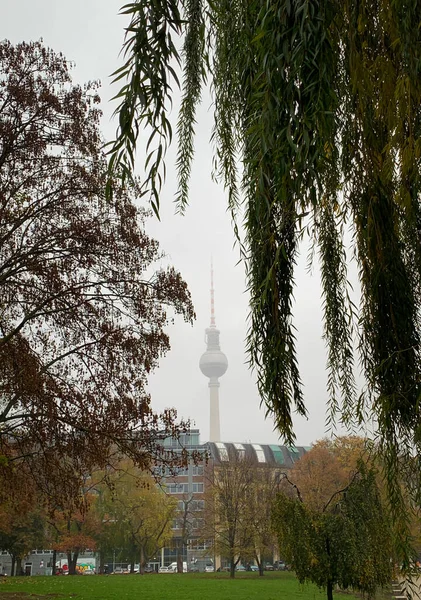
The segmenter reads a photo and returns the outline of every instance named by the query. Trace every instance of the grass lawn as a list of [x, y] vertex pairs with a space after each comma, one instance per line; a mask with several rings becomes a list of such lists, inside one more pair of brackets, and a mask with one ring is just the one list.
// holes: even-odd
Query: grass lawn
[[[227, 574], [149, 574], [144, 576], [134, 575], [33, 577], [0, 578], [0, 600], [65, 600], [69, 599], [82, 600], [281, 600], [323, 600], [326, 595], [313, 585], [301, 586], [291, 572], [273, 572], [260, 577], [255, 573], [238, 574], [234, 580], [230, 580]], [[338, 594], [334, 597], [339, 600], [350, 600], [356, 598], [350, 594]]]

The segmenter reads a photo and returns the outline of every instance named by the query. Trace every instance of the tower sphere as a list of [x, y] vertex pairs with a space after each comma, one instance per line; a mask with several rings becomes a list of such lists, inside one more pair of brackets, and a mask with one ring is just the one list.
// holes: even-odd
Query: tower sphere
[[199, 364], [200, 369], [204, 375], [210, 378], [218, 378], [225, 374], [228, 367], [228, 361], [226, 355], [220, 350], [219, 343], [219, 330], [212, 327], [206, 330], [207, 342], [207, 351], [201, 356]]

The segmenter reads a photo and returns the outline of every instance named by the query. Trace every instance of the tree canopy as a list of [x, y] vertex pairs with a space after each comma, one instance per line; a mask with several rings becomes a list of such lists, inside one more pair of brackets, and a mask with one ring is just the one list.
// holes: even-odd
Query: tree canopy
[[[295, 440], [291, 413], [306, 414], [296, 349], [293, 310], [295, 264], [301, 241], [308, 234], [320, 259], [331, 417], [347, 425], [363, 423], [368, 416], [374, 416], [384, 457], [393, 507], [400, 505], [399, 486], [395, 485], [403, 461], [420, 452], [420, 330], [421, 255], [420, 234], [421, 80], [418, 73], [421, 59], [420, 0], [267, 0], [220, 0], [139, 0], [126, 4], [121, 11], [130, 16], [124, 49], [125, 62], [114, 77], [124, 83], [118, 96], [119, 128], [111, 149], [110, 174], [118, 166], [127, 180], [134, 167], [136, 142], [145, 129], [146, 158], [143, 191], [150, 194], [154, 211], [159, 212], [159, 197], [165, 171], [163, 158], [173, 135], [168, 114], [172, 102], [174, 82], [181, 81], [182, 97], [177, 129], [178, 139], [179, 209], [185, 209], [188, 199], [188, 185], [193, 156], [196, 108], [205, 84], [211, 85], [214, 119], [215, 174], [226, 188], [237, 234], [239, 215], [245, 215], [242, 245], [250, 294], [250, 328], [247, 342], [251, 365], [255, 368], [261, 398], [287, 442]], [[360, 306], [355, 306], [350, 298], [347, 269], [349, 256], [356, 257], [361, 291]], [[357, 393], [354, 377], [354, 338], [366, 384], [361, 394]], [[345, 230], [351, 231], [349, 252], [344, 239]]]
[[343, 589], [351, 588], [373, 598], [377, 587], [389, 585], [392, 575], [393, 540], [391, 523], [378, 482], [378, 474], [372, 462], [360, 452], [359, 457], [348, 453], [348, 459], [345, 463], [337, 453], [337, 448], [322, 442], [317, 444], [297, 462], [284, 481], [287, 482], [274, 505], [273, 518], [274, 529], [278, 533], [280, 553], [291, 565], [300, 581], [311, 581], [326, 590], [328, 600], [332, 600], [334, 586], [338, 585]]
[[230, 459], [207, 471], [204, 518], [201, 536], [204, 540], [211, 540], [214, 551], [229, 560], [230, 577], [235, 577], [235, 571], [238, 563], [255, 561], [259, 568], [259, 574], [263, 575], [264, 559], [268, 556], [273, 556], [276, 541], [271, 525], [272, 506], [278, 489], [277, 473], [266, 465], [258, 465], [239, 451], [233, 450]]
[[109, 481], [107, 485], [101, 484], [96, 487], [97, 495], [96, 501], [93, 506], [103, 525], [98, 539], [100, 548], [100, 552], [112, 548], [120, 547], [132, 564], [139, 561], [139, 569], [142, 574], [147, 563], [172, 537], [172, 526], [176, 511], [177, 501], [157, 485], [155, 480], [147, 473], [135, 468], [132, 463], [126, 460], [119, 465], [119, 469], [109, 475]]
[[190, 321], [195, 316], [186, 284], [174, 269], [154, 269], [154, 264], [161, 256], [158, 244], [145, 233], [146, 211], [135, 203], [140, 191], [135, 181], [124, 189], [116, 185], [112, 200], [105, 198], [106, 162], [99, 128], [98, 85], [92, 82], [83, 87], [72, 84], [67, 60], [38, 42], [13, 45], [5, 40], [0, 46], [0, 434], [1, 475], [11, 480], [19, 470], [51, 492], [56, 480], [56, 490], [66, 496], [66, 487], [73, 482], [78, 490], [81, 476], [95, 467], [103, 467], [115, 452], [124, 452], [145, 468], [160, 453], [160, 439], [176, 431], [175, 410], [157, 414], [152, 411], [146, 385], [148, 375], [157, 365], [158, 360], [170, 347], [165, 329], [169, 311]]

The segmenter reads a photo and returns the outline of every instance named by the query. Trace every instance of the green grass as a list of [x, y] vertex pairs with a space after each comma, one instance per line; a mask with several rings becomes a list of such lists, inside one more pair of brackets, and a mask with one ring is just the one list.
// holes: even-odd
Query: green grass
[[[29, 600], [30, 595], [38, 596], [37, 600], [45, 599], [54, 600], [55, 595], [61, 600], [73, 599], [81, 600], [252, 600], [324, 600], [326, 594], [313, 585], [300, 585], [292, 573], [276, 572], [260, 577], [254, 573], [238, 574], [234, 580], [230, 580], [227, 574], [172, 574], [128, 575], [57, 577], [33, 577], [1, 578], [0, 583], [0, 600]], [[356, 596], [336, 594], [335, 599], [350, 600]]]

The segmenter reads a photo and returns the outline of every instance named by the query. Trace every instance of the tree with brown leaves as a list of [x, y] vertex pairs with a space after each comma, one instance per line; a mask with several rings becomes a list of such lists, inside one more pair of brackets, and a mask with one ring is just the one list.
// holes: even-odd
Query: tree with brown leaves
[[145, 234], [145, 211], [139, 207], [136, 182], [128, 188], [116, 187], [112, 199], [105, 197], [106, 163], [99, 127], [100, 112], [96, 82], [81, 86], [72, 84], [67, 60], [38, 42], [13, 45], [7, 41], [0, 43], [0, 448], [2, 477], [12, 476], [17, 463], [51, 495], [75, 483], [74, 489], [80, 489], [80, 473], [88, 473], [93, 466], [104, 468], [113, 453], [124, 453], [145, 469], [156, 456], [162, 459], [161, 437], [177, 433], [175, 410], [154, 414], [146, 388], [147, 377], [170, 347], [166, 332], [167, 310], [190, 321], [195, 317], [186, 284], [174, 269], [154, 270], [154, 264], [161, 256], [157, 243]]

